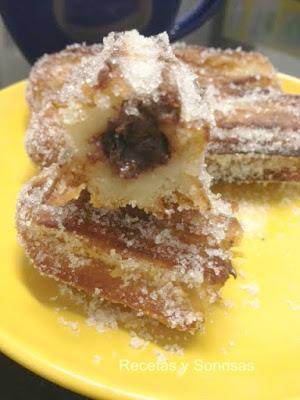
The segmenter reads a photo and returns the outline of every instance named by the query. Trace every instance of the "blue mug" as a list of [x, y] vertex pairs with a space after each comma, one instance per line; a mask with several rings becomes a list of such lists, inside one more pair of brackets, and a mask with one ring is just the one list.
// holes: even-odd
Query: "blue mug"
[[29, 62], [32, 63], [44, 53], [50, 53], [60, 50], [69, 44], [76, 42], [94, 43], [99, 41], [111, 31], [121, 31], [135, 28], [145, 35], [152, 35], [164, 31], [168, 31], [171, 42], [181, 38], [204, 23], [216, 10], [221, 0], [202, 0], [188, 13], [181, 18], [176, 18], [181, 0], [0, 0], [0, 11], [6, 25], [17, 44]]

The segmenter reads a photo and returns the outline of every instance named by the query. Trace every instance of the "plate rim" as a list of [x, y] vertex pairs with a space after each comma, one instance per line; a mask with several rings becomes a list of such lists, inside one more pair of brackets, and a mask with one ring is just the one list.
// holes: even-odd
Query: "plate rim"
[[[93, 381], [80, 375], [75, 374], [50, 362], [44, 358], [39, 357], [39, 356], [26, 348], [20, 342], [10, 335], [0, 327], [0, 351], [9, 358], [27, 369], [49, 381], [69, 390], [98, 400], [100, 395], [103, 399], [120, 400], [144, 400], [155, 399], [155, 397], [143, 396], [145, 395], [129, 392], [122, 389], [117, 389], [102, 383]], [[278, 72], [277, 74], [280, 80], [288, 81], [300, 85], [300, 78], [295, 77], [285, 73]], [[0, 95], [3, 95], [6, 91], [10, 91], [19, 86], [26, 85], [27, 80], [21, 80], [10, 85], [0, 90]]]

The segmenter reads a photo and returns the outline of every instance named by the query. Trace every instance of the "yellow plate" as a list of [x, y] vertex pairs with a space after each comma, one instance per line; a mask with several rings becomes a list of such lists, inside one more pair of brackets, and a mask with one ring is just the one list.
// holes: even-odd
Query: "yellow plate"
[[[30, 174], [31, 167], [23, 147], [23, 136], [28, 116], [24, 98], [24, 81], [0, 92], [0, 160], [1, 188], [0, 204], [1, 220], [0, 341], [2, 351], [23, 365], [59, 384], [94, 398], [125, 399], [273, 399], [300, 399], [300, 266], [299, 249], [300, 227], [300, 190], [290, 185], [286, 187], [273, 185], [266, 189], [258, 185], [222, 188], [223, 192], [240, 203], [239, 217], [246, 230], [240, 249], [244, 256], [234, 261], [240, 275], [236, 280], [230, 279], [223, 291], [223, 298], [227, 299], [226, 305], [216, 305], [208, 318], [205, 332], [196, 336], [185, 345], [184, 355], [168, 354], [165, 362], [158, 361], [154, 350], [159, 346], [150, 343], [145, 349], [135, 349], [129, 346], [130, 336], [126, 330], [107, 331], [101, 334], [86, 325], [84, 314], [71, 305], [58, 313], [57, 307], [63, 308], [65, 299], [51, 300], [57, 293], [56, 284], [49, 279], [40, 277], [27, 263], [17, 242], [14, 224], [15, 200], [21, 184]], [[300, 93], [300, 81], [281, 75], [285, 90]], [[58, 320], [79, 322], [79, 330], [72, 330]]]

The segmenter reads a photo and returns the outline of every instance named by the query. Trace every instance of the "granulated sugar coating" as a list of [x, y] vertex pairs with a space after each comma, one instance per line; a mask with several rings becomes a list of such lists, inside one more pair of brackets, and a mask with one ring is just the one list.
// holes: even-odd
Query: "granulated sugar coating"
[[[243, 206], [239, 209], [233, 205], [245, 229], [245, 235], [235, 252], [233, 264], [237, 272], [237, 279], [229, 279], [222, 291], [223, 303], [218, 301], [219, 290], [210, 290], [212, 281], [208, 278], [223, 279], [224, 264], [231, 258], [228, 231], [227, 213], [220, 209], [205, 211], [200, 219], [194, 220], [192, 211], [179, 206], [174, 208], [168, 203], [167, 219], [140, 212], [136, 199], [132, 199], [131, 206], [118, 211], [101, 208], [99, 214], [90, 203], [85, 189], [79, 200], [68, 201], [66, 205], [56, 205], [47, 201], [56, 177], [51, 169], [49, 180], [44, 177], [45, 170], [29, 184], [21, 199], [22, 207], [18, 209], [20, 235], [28, 253], [35, 264], [36, 270], [31, 267], [15, 244], [10, 212], [14, 194], [22, 176], [28, 172], [24, 157], [19, 157], [13, 175], [9, 174], [5, 202], [7, 209], [3, 216], [3, 245], [8, 263], [3, 264], [3, 294], [15, 305], [16, 313], [12, 316], [11, 307], [3, 306], [3, 326], [12, 339], [9, 347], [19, 343], [50, 368], [61, 371], [60, 382], [74, 376], [72, 388], [80, 381], [86, 384], [85, 395], [89, 396], [91, 387], [129, 393], [147, 397], [168, 398], [171, 392], [180, 399], [187, 395], [196, 399], [207, 393], [215, 398], [253, 393], [254, 381], [257, 395], [275, 398], [278, 393], [284, 398], [296, 390], [299, 353], [299, 263], [297, 258], [300, 232], [299, 190], [293, 193], [286, 187], [252, 185], [236, 187], [236, 196], [232, 195], [236, 185], [216, 190], [228, 199]], [[184, 288], [185, 293], [192, 294], [198, 283], [205, 291], [195, 299], [205, 323], [199, 317], [200, 329], [195, 335], [166, 327], [147, 313], [145, 302], [149, 300], [153, 306], [158, 304], [157, 296], [169, 300], [169, 292], [174, 295], [163, 309], [172, 324], [182, 320], [182, 313], [173, 310], [179, 297], [177, 288]], [[101, 279], [91, 279], [90, 271], [105, 272], [107, 265], [112, 279], [128, 276], [119, 287], [133, 299], [139, 301], [138, 307], [132, 309], [102, 299], [113, 291], [106, 291]], [[120, 358], [128, 358], [129, 362], [177, 363], [177, 371], [120, 372]], [[85, 300], [80, 299], [82, 292], [65, 302], [69, 288], [75, 282], [78, 288], [83, 284], [88, 293]], [[236, 365], [236, 361], [248, 369], [239, 372], [228, 369], [209, 370], [212, 365]], [[140, 296], [132, 297], [137, 293], [134, 278], [143, 277], [145, 272], [147, 280], [140, 285]], [[162, 292], [147, 285], [149, 274], [155, 284], [163, 284]], [[199, 360], [207, 370], [194, 371], [195, 360]], [[15, 144], [14, 135], [5, 135], [7, 143]], [[93, 397], [106, 398], [107, 393], [94, 392]], [[17, 95], [24, 86], [18, 85], [11, 91]], [[191, 310], [181, 309], [188, 322]], [[5, 157], [4, 164], [13, 165], [11, 157]], [[284, 358], [288, 363], [274, 363], [274, 359]], [[189, 217], [187, 222], [178, 217], [179, 213]], [[38, 271], [59, 280], [39, 276]], [[133, 115], [137, 110], [133, 107], [126, 110]], [[15, 352], [16, 357], [20, 360], [23, 352]], [[270, 377], [274, 377], [272, 386], [267, 385]], [[64, 280], [68, 289], [58, 286]], [[203, 265], [203, 259], [211, 261], [209, 265]], [[68, 187], [66, 179], [60, 189]], [[156, 258], [151, 259], [152, 247]], [[194, 252], [199, 242], [199, 253]], [[185, 257], [184, 249], [191, 257]], [[170, 252], [166, 250], [170, 241]], [[116, 230], [119, 224], [121, 232]]]
[[[219, 290], [230, 276], [236, 276], [232, 263], [231, 248], [240, 234], [239, 224], [233, 216], [231, 206], [210, 190], [211, 178], [206, 172], [204, 158], [207, 141], [215, 120], [211, 105], [214, 94], [198, 85], [195, 70], [175, 56], [166, 33], [146, 38], [133, 30], [126, 32], [109, 34], [103, 41], [103, 46], [83, 47], [81, 52], [78, 46], [68, 49], [60, 61], [64, 79], [55, 81], [56, 93], [50, 95], [40, 108], [35, 105], [35, 91], [41, 82], [38, 77], [45, 68], [51, 68], [51, 61], [47, 57], [39, 63], [31, 77], [28, 98], [33, 114], [26, 141], [27, 151], [38, 165], [43, 167], [42, 171], [25, 186], [20, 195], [17, 208], [17, 223], [21, 241], [28, 256], [40, 272], [94, 296], [132, 308], [140, 315], [146, 315], [173, 329], [195, 333], [203, 325], [206, 312], [219, 297]], [[101, 332], [107, 326], [115, 330], [118, 325], [115, 319], [96, 303], [90, 302], [87, 323]], [[64, 69], [64, 58], [69, 56], [75, 61], [72, 67]], [[138, 339], [133, 339], [133, 346], [141, 345]]]
[[[125, 304], [144, 314], [152, 316], [172, 328], [194, 331], [203, 324], [205, 308], [217, 300], [219, 289], [231, 274], [235, 274], [231, 264], [231, 256], [230, 248], [235, 238], [238, 227], [235, 220], [215, 211], [202, 213], [189, 212], [173, 213], [168, 218], [160, 219], [134, 208], [112, 210], [96, 209], [89, 204], [87, 192], [77, 200], [59, 208], [46, 203], [51, 193], [56, 177], [55, 168], [51, 167], [27, 184], [21, 193], [18, 204], [18, 227], [21, 239], [29, 256], [41, 272], [85, 291], [90, 294], [103, 297], [114, 302]], [[107, 319], [101, 310], [98, 318], [93, 314], [87, 322], [91, 325], [98, 325], [98, 330], [103, 329], [97, 321]], [[117, 326], [112, 318], [109, 324], [112, 328]]]
[[182, 121], [195, 121], [201, 119], [213, 121], [213, 117], [207, 103], [203, 102], [196, 81], [197, 76], [188, 66], [177, 59], [169, 43], [168, 35], [164, 33], [150, 37], [144, 37], [135, 30], [122, 33], [111, 33], [103, 40], [103, 48], [93, 58], [88, 54], [73, 71], [69, 79], [63, 87], [59, 95], [59, 101], [67, 102], [74, 98], [84, 102], [87, 100], [84, 90], [84, 83], [93, 88], [103, 81], [113, 79], [113, 71], [117, 70], [122, 80], [129, 85], [138, 98], [152, 98], [157, 102], [161, 96], [166, 94], [165, 90], [169, 84], [179, 96], [179, 100], [182, 104]]
[[109, 66], [118, 67], [122, 76], [138, 95], [143, 95], [150, 94], [158, 88], [161, 83], [161, 76], [163, 60], [158, 60], [162, 53], [167, 57], [172, 57], [169, 47], [168, 38], [166, 34], [161, 34], [155, 37], [147, 38], [138, 34], [135, 30], [123, 33], [111, 33], [103, 40], [103, 50], [98, 52], [98, 54], [92, 58], [83, 58], [80, 64], [74, 71], [69, 81], [64, 87], [60, 95], [61, 101], [66, 101], [72, 97], [77, 97], [83, 99], [82, 85], [86, 84], [92, 87], [98, 84], [98, 80], [100, 73], [105, 73], [109, 74]]
[[174, 50], [177, 57], [189, 64], [197, 75], [197, 83], [206, 89], [216, 120], [216, 126], [212, 129], [208, 152], [206, 159], [209, 173], [218, 181], [232, 182], [283, 181], [300, 181], [300, 163], [299, 159], [300, 149], [300, 96], [282, 93], [279, 80], [275, 70], [267, 58], [258, 53], [235, 50], [208, 49], [196, 46], [175, 45]]
[[[138, 350], [145, 349], [150, 343], [159, 345], [162, 350], [154, 349], [153, 353], [158, 356], [160, 361], [165, 361], [168, 353], [179, 355], [183, 355], [185, 345], [190, 339], [190, 335], [182, 332], [177, 332], [167, 328], [156, 321], [120, 305], [112, 304], [98, 297], [92, 298], [87, 296], [83, 293], [64, 285], [60, 285], [60, 290], [55, 301], [62, 302], [65, 304], [63, 312], [68, 311], [68, 304], [76, 303], [79, 311], [84, 317], [84, 323], [89, 327], [96, 330], [98, 334], [106, 334], [111, 331], [119, 329], [124, 330], [129, 333], [128, 343], [128, 347]], [[61, 316], [62, 309], [58, 313], [58, 323], [72, 330], [76, 334], [81, 335], [79, 323]], [[95, 363], [101, 362], [101, 353], [93, 357]]]
[[264, 90], [258, 88], [250, 92], [246, 92], [239, 96], [226, 96], [217, 90], [210, 90], [211, 102], [215, 111], [216, 121], [216, 127], [213, 129], [206, 159], [208, 170], [217, 181], [237, 182], [250, 181], [299, 181], [300, 173], [300, 96], [284, 94], [273, 90]]
[[64, 68], [64, 83], [59, 78], [55, 83], [55, 91], [42, 101], [43, 106], [39, 107], [34, 104], [37, 99], [34, 94], [42, 84], [41, 79], [43, 69], [52, 62], [46, 58], [37, 65], [30, 78], [27, 98], [33, 112], [25, 140], [27, 152], [35, 163], [42, 167], [59, 164], [61, 168], [52, 200], [56, 204], [64, 204], [77, 197], [84, 188], [90, 193], [92, 204], [98, 208], [117, 208], [134, 205], [154, 215], [164, 214], [167, 204], [184, 209], [211, 209], [213, 199], [209, 197], [209, 176], [200, 173], [204, 167], [204, 155], [211, 127], [214, 123], [214, 116], [206, 90], [197, 85], [197, 75], [190, 66], [175, 56], [166, 33], [146, 38], [133, 30], [126, 32], [109, 34], [103, 41], [103, 46], [92, 46], [89, 52], [84, 45], [81, 53], [78, 47], [67, 49], [63, 57], [56, 55], [63, 69], [65, 59], [70, 55], [71, 66]]

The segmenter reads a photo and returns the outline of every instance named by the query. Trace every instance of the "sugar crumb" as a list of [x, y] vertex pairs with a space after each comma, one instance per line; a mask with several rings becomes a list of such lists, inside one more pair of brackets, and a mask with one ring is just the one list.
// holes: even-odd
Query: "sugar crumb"
[[58, 318], [59, 323], [63, 326], [66, 327], [70, 328], [73, 331], [77, 333], [79, 332], [79, 323], [77, 322], [67, 320], [63, 317], [62, 316]]
[[182, 356], [184, 355], [184, 349], [182, 347], [175, 343], [176, 344], [169, 344], [164, 346], [164, 349], [169, 352], [177, 355]]
[[93, 358], [94, 363], [98, 364], [102, 361], [102, 357], [100, 355], [96, 354], [95, 355], [94, 353]]
[[223, 299], [222, 301], [223, 305], [227, 308], [233, 308], [234, 306], [234, 302], [232, 300], [228, 299]]
[[239, 275], [242, 279], [246, 279], [247, 274], [246, 273], [244, 270], [240, 269], [239, 269], [238, 273]]
[[133, 348], [138, 349], [145, 348], [148, 344], [149, 342], [143, 339], [138, 337], [139, 336], [135, 336], [131, 338], [130, 342], [130, 346]]
[[167, 357], [165, 353], [158, 349], [154, 349], [156, 350], [153, 350], [154, 355], [157, 357], [157, 362], [165, 362], [167, 361]]
[[258, 284], [254, 283], [241, 284], [240, 287], [242, 290], [246, 291], [249, 295], [254, 296], [256, 296], [259, 292], [260, 289], [259, 288]]
[[294, 311], [299, 311], [300, 309], [300, 302], [297, 303], [297, 302], [291, 300], [287, 300], [287, 302], [289, 305], [291, 310]]
[[258, 298], [254, 298], [256, 299], [249, 300], [245, 303], [248, 305], [252, 308], [257, 309], [260, 307], [260, 300]]

